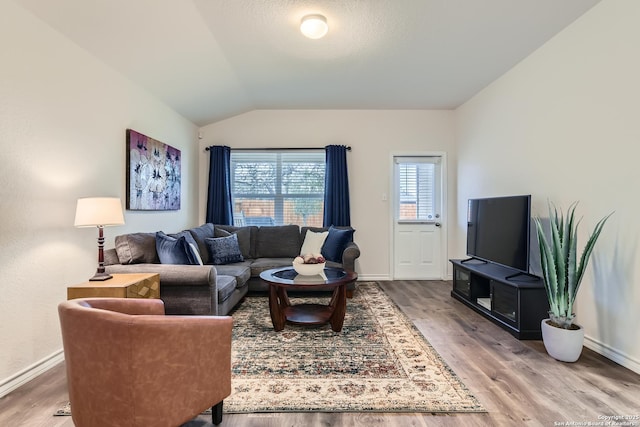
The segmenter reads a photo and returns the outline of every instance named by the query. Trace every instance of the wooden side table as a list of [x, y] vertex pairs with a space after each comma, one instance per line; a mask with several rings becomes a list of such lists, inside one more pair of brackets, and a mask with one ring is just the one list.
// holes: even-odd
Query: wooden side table
[[79, 284], [67, 287], [67, 299], [94, 297], [139, 298], [160, 298], [160, 281], [159, 274], [145, 273], [136, 273], [134, 274], [114, 274], [111, 279], [104, 281], [89, 281]]

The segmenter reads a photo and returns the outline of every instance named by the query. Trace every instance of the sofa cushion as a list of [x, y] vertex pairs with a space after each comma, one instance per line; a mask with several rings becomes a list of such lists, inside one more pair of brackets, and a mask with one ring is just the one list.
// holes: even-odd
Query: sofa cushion
[[115, 247], [119, 260], [121, 264], [155, 263], [160, 263], [156, 250], [156, 240], [155, 233], [129, 233], [131, 234], [120, 235], [115, 237]]
[[258, 229], [256, 241], [256, 254], [255, 258], [279, 258], [294, 257], [300, 254], [301, 243], [300, 230], [297, 225], [287, 225], [283, 226], [263, 226]]
[[216, 286], [218, 294], [218, 304], [223, 302], [229, 298], [234, 292], [236, 288], [236, 279], [232, 276], [218, 275], [216, 279]]
[[313, 254], [320, 254], [323, 245], [328, 235], [328, 231], [320, 232], [316, 232], [309, 230], [307, 230], [304, 236], [304, 240], [300, 251], [300, 255]]
[[252, 234], [256, 232], [258, 228], [250, 226], [246, 227], [240, 227], [216, 225], [214, 227], [214, 237], [225, 237], [235, 233], [238, 238], [238, 242], [241, 251], [244, 258], [255, 258], [254, 250], [255, 244]]
[[341, 229], [331, 226], [328, 231], [328, 235], [323, 245], [321, 253], [328, 261], [341, 262], [343, 252], [348, 243], [352, 241], [355, 230], [351, 228], [343, 228]]
[[251, 276], [251, 271], [250, 267], [251, 261], [245, 261], [237, 263], [222, 265], [216, 265], [215, 269], [216, 269], [218, 275], [232, 276], [236, 278], [236, 286], [240, 288], [246, 285]]
[[275, 268], [288, 267], [292, 267], [293, 258], [258, 258], [251, 263], [251, 277], [258, 277], [261, 272], [271, 269]]
[[205, 239], [208, 249], [210, 262], [215, 265], [242, 262], [244, 259], [239, 247], [237, 235], [232, 233], [230, 236], [214, 238], [209, 238]]
[[[208, 253], [208, 249], [204, 239], [209, 238], [214, 238], [214, 227], [212, 223], [207, 223], [197, 227], [185, 230], [190, 234], [197, 245], [204, 264], [209, 264]], [[185, 233], [184, 232], [178, 233], [180, 234]]]
[[177, 238], [169, 236], [160, 231], [156, 233], [156, 250], [161, 264], [199, 265], [200, 257], [196, 253], [197, 249], [194, 245], [190, 244], [184, 236]]

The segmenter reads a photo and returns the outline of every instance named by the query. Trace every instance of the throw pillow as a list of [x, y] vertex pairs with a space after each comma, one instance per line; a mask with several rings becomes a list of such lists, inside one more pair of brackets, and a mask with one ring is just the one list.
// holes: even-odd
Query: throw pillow
[[195, 239], [189, 230], [185, 230], [178, 233], [172, 234], [168, 234], [168, 236], [178, 239], [181, 237], [184, 237], [187, 243], [188, 243], [194, 259], [198, 265], [203, 265], [201, 255], [199, 250], [199, 246]]
[[256, 232], [258, 227], [252, 226], [238, 227], [230, 226], [214, 225], [214, 237], [226, 237], [232, 234], [236, 234], [242, 255], [246, 259], [255, 258], [253, 252], [255, 245], [253, 242], [252, 234]]
[[166, 235], [164, 232], [160, 231], [156, 233], [156, 248], [161, 264], [168, 264], [198, 265], [198, 258], [194, 253], [192, 248], [184, 236], [176, 238]]
[[197, 265], [204, 265], [204, 264], [202, 259], [197, 245], [192, 243], [189, 243], [195, 262], [194, 264]]
[[191, 235], [197, 244], [199, 251], [204, 263], [208, 263], [208, 250], [204, 240], [206, 238], [210, 238], [214, 237], [214, 227], [212, 223], [206, 223], [198, 227], [192, 228], [187, 230]]
[[215, 238], [207, 238], [205, 239], [209, 252], [209, 259], [212, 264], [219, 265], [245, 261], [239, 247], [237, 235], [232, 233], [231, 236]]
[[328, 235], [322, 247], [322, 253], [326, 260], [342, 263], [342, 254], [348, 243], [352, 241], [355, 230], [351, 228], [341, 229], [331, 226], [328, 231]]
[[316, 254], [321, 253], [322, 247], [329, 233], [328, 231], [322, 232], [313, 232], [307, 229], [305, 236], [305, 238], [299, 255], [312, 254]]
[[156, 242], [155, 233], [132, 233], [121, 235], [115, 237], [115, 248], [120, 264], [156, 263], [160, 262], [156, 252]]
[[219, 227], [216, 227], [214, 230], [214, 237], [227, 237], [232, 235], [233, 233], [229, 231], [223, 229]]

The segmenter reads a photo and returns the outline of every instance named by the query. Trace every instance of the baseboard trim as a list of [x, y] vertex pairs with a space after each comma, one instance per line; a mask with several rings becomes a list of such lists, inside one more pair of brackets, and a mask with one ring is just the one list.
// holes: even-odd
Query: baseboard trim
[[387, 275], [359, 275], [358, 277], [358, 281], [388, 281], [393, 280]]
[[23, 370], [0, 382], [0, 398], [28, 382], [38, 376], [52, 368], [64, 360], [64, 354], [62, 349], [61, 349], [31, 365]]
[[588, 336], [585, 336], [584, 346], [621, 365], [639, 374], [640, 374], [640, 361], [634, 359], [628, 355], [607, 345]]

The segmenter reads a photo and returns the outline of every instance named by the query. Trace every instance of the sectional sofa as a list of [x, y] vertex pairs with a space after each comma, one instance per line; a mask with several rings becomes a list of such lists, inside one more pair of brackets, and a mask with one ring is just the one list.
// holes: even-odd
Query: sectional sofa
[[[238, 227], [208, 223], [200, 226], [172, 234], [157, 233], [133, 233], [117, 236], [115, 240], [115, 248], [105, 250], [105, 268], [108, 273], [134, 273], [147, 272], [160, 274], [160, 290], [167, 314], [226, 315], [249, 292], [264, 293], [268, 286], [259, 279], [260, 273], [268, 269], [291, 265], [293, 259], [325, 232], [326, 238], [321, 250], [327, 261], [327, 267], [339, 267], [355, 272], [355, 261], [360, 255], [359, 247], [353, 240], [354, 229], [347, 227], [313, 228], [294, 225], [276, 226], [252, 226]], [[347, 290], [349, 297], [355, 291], [357, 283], [352, 283]]]

